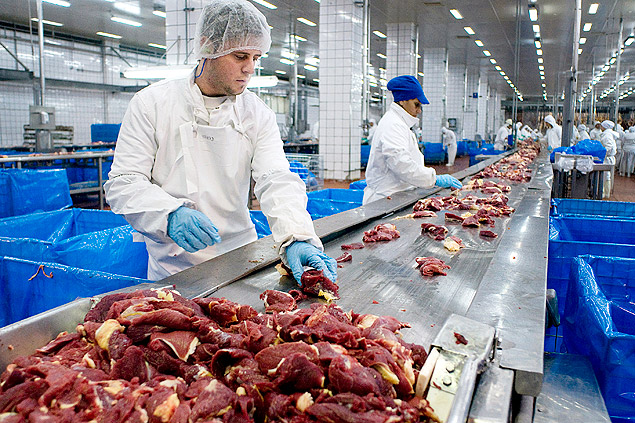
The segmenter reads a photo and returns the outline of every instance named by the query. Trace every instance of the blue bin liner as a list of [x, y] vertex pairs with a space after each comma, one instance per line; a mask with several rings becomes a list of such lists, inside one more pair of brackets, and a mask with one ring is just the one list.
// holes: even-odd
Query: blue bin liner
[[250, 215], [251, 219], [255, 226], [258, 238], [261, 238], [272, 234], [266, 217], [262, 211], [254, 210], [250, 210]]
[[581, 216], [594, 216], [600, 218], [635, 219], [635, 203], [631, 202], [605, 201], [578, 199], [569, 199], [557, 198], [551, 200], [551, 216], [560, 215], [570, 217]]
[[307, 206], [307, 210], [311, 216], [313, 220], [323, 217], [328, 216], [352, 209], [360, 206], [361, 204], [342, 201], [315, 199], [309, 198]]
[[470, 149], [474, 150], [480, 148], [479, 142], [477, 141], [467, 141], [467, 147], [468, 153]]
[[[79, 297], [88, 297], [150, 281], [143, 279], [115, 275], [107, 273], [75, 268], [59, 264], [38, 262], [6, 257], [0, 257], [0, 328], [10, 324], [69, 302]], [[52, 278], [46, 277], [44, 272]], [[41, 265], [42, 269], [38, 272]]]
[[333, 188], [329, 189], [326, 189], [314, 191], [307, 193], [308, 199], [315, 199], [332, 200], [348, 202], [355, 203], [361, 205], [363, 198], [363, 190], [357, 189], [338, 189]]
[[360, 154], [361, 152], [360, 162], [362, 167], [366, 167], [368, 163], [371, 147], [371, 145], [369, 145], [363, 144], [365, 145], [361, 145]]
[[424, 145], [425, 149], [424, 150], [424, 159], [425, 163], [440, 163], [445, 161], [446, 153], [446, 149], [442, 143], [425, 142]]
[[362, 180], [355, 181], [349, 184], [349, 189], [364, 190], [367, 185], [366, 180], [364, 179]]
[[0, 202], [4, 203], [0, 207], [0, 218], [23, 215], [41, 211], [60, 210], [71, 206], [70, 190], [65, 169], [32, 170], [28, 169], [0, 169], [0, 191]]
[[116, 142], [117, 140], [121, 125], [121, 124], [91, 124], [91, 142]]
[[585, 255], [573, 259], [571, 269], [571, 279], [564, 318], [564, 341], [569, 351], [587, 356], [593, 365], [612, 422], [635, 422], [635, 260], [631, 259]]
[[574, 217], [556, 216], [550, 218], [549, 233], [547, 287], [557, 290], [560, 314], [564, 313], [564, 306], [568, 289], [571, 262], [574, 257], [586, 254], [630, 258], [635, 258], [635, 220], [601, 219], [589, 217]]

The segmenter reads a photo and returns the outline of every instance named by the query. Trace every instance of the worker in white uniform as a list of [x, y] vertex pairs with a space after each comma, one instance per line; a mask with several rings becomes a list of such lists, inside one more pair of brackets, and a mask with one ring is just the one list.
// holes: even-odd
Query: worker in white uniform
[[635, 126], [631, 126], [625, 133], [625, 136], [623, 146], [623, 153], [621, 159], [619, 163], [619, 171], [620, 175], [630, 177], [635, 170]]
[[443, 146], [447, 147], [448, 161], [446, 165], [448, 167], [454, 166], [457, 150], [457, 138], [455, 132], [445, 127], [442, 128], [443, 140]]
[[578, 125], [578, 130], [579, 136], [576, 142], [576, 143], [582, 140], [589, 139], [590, 139], [590, 136], [588, 132], [587, 131], [586, 125], [582, 124]]
[[594, 126], [594, 127], [589, 133], [590, 139], [599, 141], [602, 133], [601, 122], [599, 121], [595, 121]]
[[375, 132], [377, 128], [376, 121], [373, 117], [369, 120], [368, 133], [367, 140], [369, 144], [372, 144], [372, 142]]
[[533, 132], [531, 128], [526, 124], [521, 128], [520, 132], [522, 139], [525, 139], [530, 138], [533, 136]]
[[556, 148], [561, 147], [562, 130], [561, 126], [557, 124], [555, 119], [551, 114], [545, 117], [544, 121], [548, 128], [545, 135], [547, 140], [547, 146], [549, 152]]
[[280, 256], [298, 281], [306, 264], [322, 271], [331, 281], [336, 279], [336, 262], [322, 252], [323, 246], [316, 234], [309, 214], [306, 210], [307, 198], [304, 185], [298, 175], [290, 171], [273, 110], [246, 88], [258, 59], [269, 50], [271, 44], [270, 29], [264, 16], [247, 0], [216, 0], [203, 7], [197, 26], [195, 42], [198, 65], [188, 77], [158, 82], [138, 92], [131, 101], [123, 120], [109, 177], [105, 187], [107, 199], [113, 212], [124, 216], [129, 223], [144, 236], [149, 256], [148, 279], [158, 280], [256, 240], [257, 236], [247, 206], [251, 177], [255, 182], [255, 194], [268, 221]]
[[[605, 164], [610, 164], [615, 165], [616, 161], [615, 157], [616, 153], [616, 148], [615, 131], [613, 131], [615, 124], [609, 120], [605, 120], [601, 123], [602, 133], [600, 139], [600, 141], [606, 150], [606, 155], [604, 161]], [[604, 172], [603, 199], [609, 199], [614, 175], [614, 170], [610, 172]]]
[[500, 151], [505, 150], [508, 143], [508, 137], [511, 133], [511, 130], [513, 123], [511, 119], [507, 119], [504, 125], [500, 127], [495, 138], [494, 149]]
[[412, 129], [419, 121], [418, 116], [421, 112], [421, 104], [429, 104], [424, 94], [422, 87], [415, 77], [408, 75], [394, 77], [388, 82], [387, 87], [393, 94], [394, 102], [390, 104], [389, 109], [380, 120], [374, 135], [366, 173], [367, 186], [364, 191], [363, 204], [385, 198], [397, 192], [418, 187], [428, 188], [433, 186], [461, 188], [462, 184], [459, 180], [450, 175], [436, 175], [435, 169], [424, 166], [424, 156], [419, 149], [416, 137]]

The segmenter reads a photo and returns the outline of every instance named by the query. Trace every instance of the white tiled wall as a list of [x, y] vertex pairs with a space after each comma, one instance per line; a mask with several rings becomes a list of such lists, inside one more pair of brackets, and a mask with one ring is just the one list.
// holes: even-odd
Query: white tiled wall
[[488, 91], [487, 74], [485, 71], [481, 71], [480, 83], [478, 89], [478, 124], [475, 133], [480, 134], [482, 138], [485, 138], [487, 133], [491, 130], [486, 126], [487, 110], [487, 99]]
[[361, 100], [363, 73], [362, 60], [362, 40], [363, 34], [362, 9], [357, 7], [349, 0], [322, 0], [320, 4], [320, 76], [320, 152], [325, 170], [325, 178], [343, 180], [360, 178], [360, 149], [362, 133], [361, 126]]
[[424, 71], [423, 84], [423, 90], [430, 104], [423, 106], [422, 117], [422, 127], [423, 141], [428, 142], [441, 142], [441, 129], [443, 122], [443, 118], [445, 95], [445, 80], [447, 53], [445, 48], [425, 48], [423, 54], [423, 67]]
[[468, 66], [467, 71], [467, 82], [466, 97], [463, 124], [462, 138], [466, 138], [470, 140], [474, 140], [474, 136], [476, 132], [476, 126], [478, 103], [478, 99], [472, 97], [478, 90], [478, 76], [477, 69]]
[[387, 26], [387, 41], [386, 60], [387, 81], [397, 76], [404, 75], [411, 75], [416, 76], [416, 54], [415, 50], [416, 42], [416, 29], [414, 23], [389, 23]]
[[490, 136], [491, 138], [495, 137], [497, 131], [500, 127], [504, 121], [504, 113], [501, 109], [501, 96], [499, 92], [494, 88], [490, 87], [490, 93], [488, 103], [488, 128], [490, 128]]
[[465, 92], [465, 75], [466, 69], [465, 65], [449, 65], [448, 84], [446, 92], [446, 120], [443, 125], [447, 124], [447, 119], [453, 118], [457, 118], [457, 126], [456, 133], [459, 140], [463, 138], [463, 129], [465, 125], [465, 119], [463, 111], [463, 100]]
[[[196, 26], [199, 17], [203, 6], [208, 3], [208, 0], [165, 0], [166, 20], [166, 46], [169, 48], [166, 55], [168, 64], [176, 64], [195, 63], [194, 54], [194, 49]], [[187, 2], [187, 9], [194, 9], [189, 11], [184, 11]]]
[[[121, 77], [120, 72], [131, 65], [156, 65], [159, 58], [139, 53], [117, 49], [124, 61], [112, 51], [111, 47], [119, 47], [115, 41], [106, 40], [103, 46], [93, 45], [64, 40], [46, 38], [44, 52], [45, 78], [50, 79], [76, 81], [123, 86], [146, 85], [145, 81], [130, 80]], [[133, 94], [89, 89], [69, 88], [57, 88], [49, 81], [45, 94], [45, 105], [56, 107], [56, 124], [74, 127], [74, 144], [90, 143], [90, 125], [94, 123], [119, 123]], [[29, 121], [28, 106], [34, 104], [34, 86], [31, 82], [4, 81], [0, 83], [0, 147], [23, 145], [23, 127]], [[28, 34], [6, 29], [0, 29], [0, 41], [13, 52], [26, 67], [39, 77], [38, 46], [37, 37], [33, 37], [33, 52]], [[5, 49], [0, 49], [0, 68], [14, 70], [24, 70]]]

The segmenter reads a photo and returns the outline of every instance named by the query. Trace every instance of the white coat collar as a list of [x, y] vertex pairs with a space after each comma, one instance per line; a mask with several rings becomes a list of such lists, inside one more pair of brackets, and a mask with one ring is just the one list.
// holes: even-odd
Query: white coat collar
[[408, 128], [412, 128], [414, 126], [419, 122], [419, 118], [418, 117], [414, 117], [408, 113], [408, 112], [399, 105], [398, 104], [393, 102], [390, 106], [393, 111], [404, 120], [404, 121], [408, 127]]
[[[194, 81], [195, 69], [191, 73], [188, 78], [188, 83], [190, 95], [192, 102], [195, 117], [199, 118], [206, 122], [210, 121], [209, 120], [209, 114], [205, 106], [202, 92], [198, 86]], [[226, 101], [223, 103], [223, 107], [227, 107], [224, 105], [229, 105], [233, 106], [237, 101], [237, 96], [228, 96]]]

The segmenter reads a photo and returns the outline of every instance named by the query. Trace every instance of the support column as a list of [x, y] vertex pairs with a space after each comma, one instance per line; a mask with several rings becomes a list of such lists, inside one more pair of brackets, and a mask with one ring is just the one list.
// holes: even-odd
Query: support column
[[422, 130], [424, 142], [440, 142], [441, 138], [441, 128], [444, 123], [445, 102], [446, 94], [446, 76], [447, 50], [444, 48], [426, 48], [423, 52], [423, 69], [424, 73], [423, 82], [423, 89], [427, 99], [431, 103], [422, 107]]
[[482, 139], [486, 139], [487, 133], [492, 130], [487, 125], [487, 106], [488, 84], [487, 74], [486, 70], [481, 69], [480, 72], [478, 87], [477, 91], [478, 93], [477, 116], [478, 116], [477, 123], [477, 127], [475, 133], [481, 135]]
[[394, 23], [392, 24], [387, 24], [387, 49], [386, 54], [387, 58], [386, 67], [388, 80], [401, 75], [408, 75], [417, 76], [416, 58], [416, 26], [412, 23]]
[[463, 137], [463, 130], [465, 123], [463, 110], [464, 104], [466, 69], [466, 65], [451, 65], [449, 68], [448, 79], [447, 77], [448, 84], [446, 90], [446, 114], [445, 119], [441, 122], [441, 126], [444, 126], [448, 124], [448, 119], [456, 119], [457, 127], [455, 131], [457, 136], [457, 140], [461, 140]]
[[319, 41], [320, 55], [320, 123], [319, 148], [326, 179], [351, 180], [360, 178], [360, 162], [362, 129], [361, 125], [363, 77], [363, 9], [354, 5], [350, 0], [322, 0], [320, 4], [320, 37]]
[[478, 113], [478, 98], [474, 98], [474, 94], [478, 93], [479, 85], [479, 81], [478, 70], [473, 67], [467, 67], [466, 72], [466, 80], [463, 102], [463, 123], [461, 133], [457, 134], [460, 139], [465, 138], [473, 140], [476, 132]]
[[193, 57], [194, 44], [194, 40], [196, 29], [196, 24], [202, 10], [201, 0], [165, 0], [166, 16], [166, 45], [168, 49], [166, 55], [167, 65], [196, 63]]

